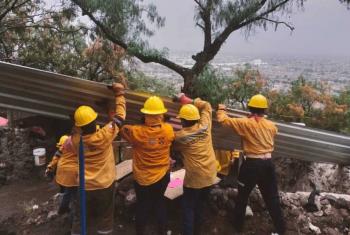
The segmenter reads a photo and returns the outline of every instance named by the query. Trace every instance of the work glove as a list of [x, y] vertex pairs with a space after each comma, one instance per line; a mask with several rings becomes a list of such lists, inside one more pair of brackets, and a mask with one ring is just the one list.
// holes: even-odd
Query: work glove
[[176, 102], [178, 102], [182, 104], [182, 105], [189, 104], [193, 103], [193, 99], [192, 99], [188, 97], [183, 93], [180, 93], [174, 97], [173, 100]]
[[119, 83], [113, 83], [112, 85], [112, 89], [114, 92], [116, 97], [117, 96], [124, 95], [125, 93], [125, 88], [123, 84]]
[[226, 110], [226, 105], [222, 104], [219, 104], [218, 106], [218, 110]]

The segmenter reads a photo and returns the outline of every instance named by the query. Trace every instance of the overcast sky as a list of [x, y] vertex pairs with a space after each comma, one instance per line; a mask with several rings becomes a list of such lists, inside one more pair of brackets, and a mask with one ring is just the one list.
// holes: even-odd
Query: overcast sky
[[[287, 21], [292, 22], [295, 27], [293, 34], [286, 28], [281, 25], [276, 33], [273, 26], [266, 32], [263, 30], [259, 30], [253, 35], [246, 39], [241, 32], [234, 32], [224, 46], [222, 52], [226, 53], [242, 55], [250, 55], [261, 54], [272, 55], [276, 54], [285, 55], [335, 55], [350, 56], [350, 11], [337, 0], [308, 0], [305, 4], [305, 11], [296, 10]], [[201, 32], [198, 28], [194, 27], [194, 7], [193, 0], [148, 0], [145, 2], [154, 2], [158, 8], [158, 11], [161, 15], [166, 17], [165, 27], [157, 31], [155, 36], [150, 39], [151, 44], [157, 48], [168, 47], [171, 51], [194, 51], [198, 50], [202, 47], [203, 41]]]

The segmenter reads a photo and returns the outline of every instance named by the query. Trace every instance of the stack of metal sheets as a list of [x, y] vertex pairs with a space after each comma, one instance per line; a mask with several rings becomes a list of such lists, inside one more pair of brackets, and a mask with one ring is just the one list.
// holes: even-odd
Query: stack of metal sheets
[[[53, 117], [61, 119], [69, 119], [77, 107], [83, 104], [93, 106], [100, 114], [100, 122], [107, 121], [107, 103], [113, 104], [113, 93], [109, 90], [105, 84], [98, 83], [40, 70], [7, 63], [0, 62], [0, 107]], [[276, 139], [276, 149], [273, 156], [287, 157], [316, 162], [329, 162], [343, 164], [350, 164], [350, 136], [293, 125], [278, 122], [279, 133]], [[241, 140], [232, 130], [222, 127], [214, 121], [213, 135], [214, 147], [217, 149], [241, 149]], [[129, 91], [126, 96], [127, 100], [127, 121], [133, 123], [140, 122], [141, 116], [139, 110], [149, 94]], [[168, 98], [164, 98], [166, 106], [169, 110], [170, 121], [176, 129], [180, 127], [179, 121], [175, 118], [180, 105], [174, 103]], [[247, 113], [237, 110], [230, 110], [229, 115], [233, 117], [241, 117], [246, 115]]]

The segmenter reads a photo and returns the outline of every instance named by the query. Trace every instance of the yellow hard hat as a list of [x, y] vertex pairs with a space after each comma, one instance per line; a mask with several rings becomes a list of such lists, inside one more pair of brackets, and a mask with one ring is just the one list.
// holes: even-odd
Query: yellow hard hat
[[248, 104], [248, 107], [256, 108], [267, 109], [268, 107], [268, 102], [265, 96], [264, 96], [260, 94], [256, 95], [254, 95], [250, 100]]
[[154, 115], [166, 113], [167, 111], [161, 98], [160, 98], [156, 96], [151, 96], [145, 101], [144, 106], [140, 111], [145, 114]]
[[197, 107], [191, 104], [187, 104], [182, 106], [179, 112], [178, 118], [180, 118], [191, 121], [199, 120], [200, 118], [200, 116], [199, 111]]
[[57, 147], [61, 147], [69, 137], [66, 135], [64, 135], [60, 137], [59, 141], [56, 146]]
[[75, 112], [74, 117], [75, 121], [75, 125], [78, 127], [81, 127], [87, 125], [95, 120], [97, 120], [96, 119], [98, 115], [91, 107], [87, 106], [80, 106]]

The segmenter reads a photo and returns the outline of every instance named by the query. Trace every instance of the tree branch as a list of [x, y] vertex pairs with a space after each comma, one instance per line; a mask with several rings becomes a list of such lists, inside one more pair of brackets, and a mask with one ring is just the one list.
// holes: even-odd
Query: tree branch
[[291, 25], [286, 22], [282, 21], [279, 21], [263, 17], [260, 18], [263, 20], [265, 20], [276, 24], [276, 27], [275, 28], [276, 30], [279, 24], [283, 24], [284, 25], [292, 31], [296, 28], [295, 27]]
[[218, 52], [223, 44], [230, 35], [231, 33], [244, 27], [261, 19], [287, 3], [292, 0], [285, 0], [277, 4], [272, 6], [268, 9], [257, 16], [253, 16], [260, 10], [261, 10], [267, 1], [268, 0], [262, 0], [256, 4], [252, 6], [242, 10], [239, 17], [236, 17], [231, 20], [228, 25], [216, 38], [209, 47], [192, 57], [196, 62], [192, 68], [194, 74], [200, 73], [210, 60], [212, 60]]
[[19, 0], [15, 0], [12, 5], [8, 8], [1, 14], [0, 15], [0, 21], [10, 12], [13, 10], [22, 6], [31, 1], [29, 0], [27, 0], [17, 5], [16, 5], [18, 1]]
[[205, 30], [204, 26], [198, 23], [196, 23], [196, 26], [200, 27], [203, 31]]
[[150, 63], [152, 62], [160, 64], [176, 72], [182, 76], [184, 77], [191, 73], [191, 70], [175, 63], [161, 56], [148, 55], [141, 53], [143, 52], [135, 51], [130, 52], [128, 44], [121, 40], [117, 39], [109, 29], [93, 15], [93, 13], [88, 11], [84, 6], [81, 1], [77, 0], [71, 0], [78, 6], [79, 6], [82, 11], [83, 15], [87, 15], [96, 25], [106, 37], [107, 38], [112, 42], [118, 45], [124, 49], [132, 55], [139, 59], [143, 62], [146, 63]]
[[194, 0], [194, 2], [202, 9], [200, 10], [205, 10], [205, 7], [201, 4], [199, 0]]

